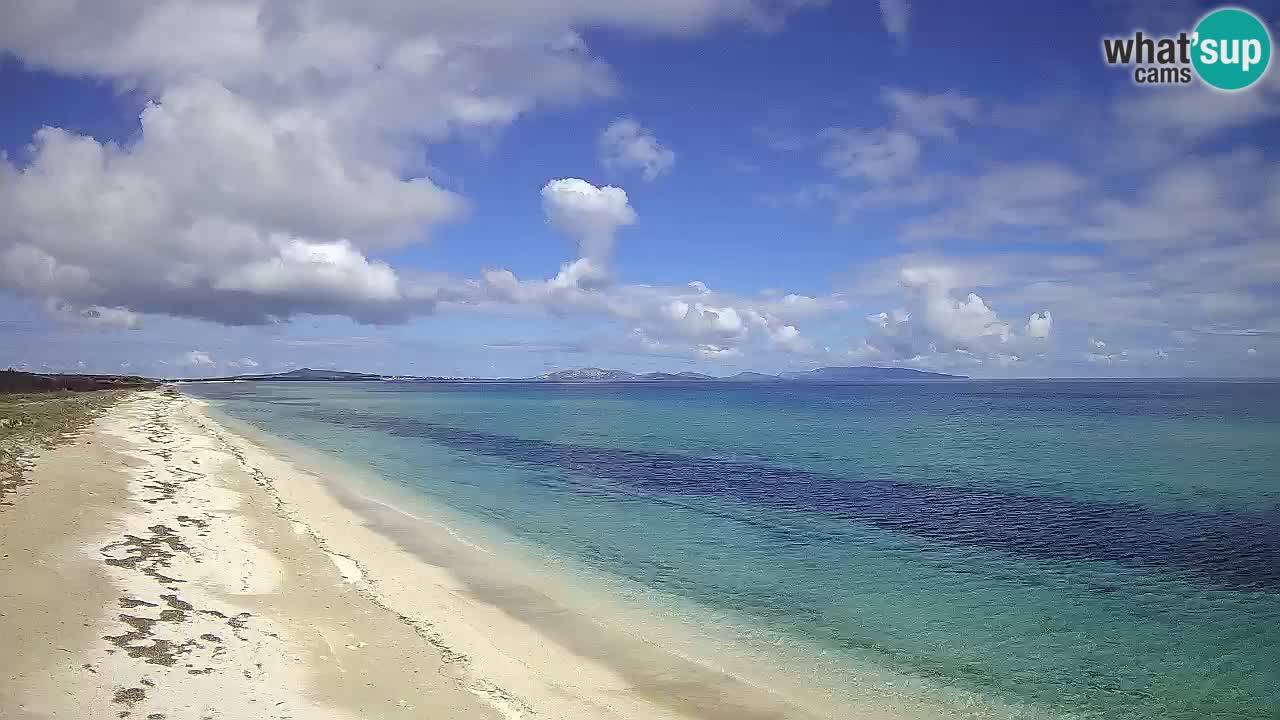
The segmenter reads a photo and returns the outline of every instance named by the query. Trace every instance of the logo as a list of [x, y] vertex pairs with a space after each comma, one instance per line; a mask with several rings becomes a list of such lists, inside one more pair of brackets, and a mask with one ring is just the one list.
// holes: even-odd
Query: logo
[[1256, 83], [1268, 69], [1271, 53], [1271, 37], [1264, 23], [1249, 11], [1232, 7], [1216, 9], [1203, 17], [1191, 32], [1181, 32], [1174, 36], [1151, 37], [1138, 30], [1133, 36], [1102, 38], [1104, 58], [1108, 65], [1134, 66], [1133, 77], [1137, 84], [1190, 84], [1195, 76], [1211, 87], [1226, 91], [1242, 90]]

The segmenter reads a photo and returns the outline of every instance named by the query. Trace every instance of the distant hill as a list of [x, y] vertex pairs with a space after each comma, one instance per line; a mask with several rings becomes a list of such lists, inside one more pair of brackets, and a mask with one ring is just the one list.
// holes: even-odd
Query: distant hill
[[157, 381], [135, 376], [54, 374], [41, 374], [12, 370], [0, 371], [0, 393], [26, 393], [68, 391], [83, 391], [153, 387], [157, 386]]
[[780, 375], [781, 379], [800, 381], [847, 381], [870, 380], [903, 379], [966, 379], [966, 376], [945, 374], [898, 367], [885, 368], [881, 367], [859, 366], [857, 367], [824, 367], [809, 371], [801, 371], [785, 372]]

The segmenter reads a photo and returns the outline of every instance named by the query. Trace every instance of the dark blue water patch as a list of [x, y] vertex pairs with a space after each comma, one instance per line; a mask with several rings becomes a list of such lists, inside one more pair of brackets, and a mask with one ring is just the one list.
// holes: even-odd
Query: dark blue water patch
[[402, 437], [424, 438], [462, 452], [479, 454], [539, 469], [555, 468], [598, 484], [605, 493], [611, 483], [622, 489], [664, 496], [705, 496], [729, 499], [752, 506], [817, 513], [938, 542], [985, 548], [1051, 560], [1112, 562], [1137, 569], [1173, 572], [1191, 579], [1238, 589], [1280, 591], [1280, 508], [1271, 507], [1252, 512], [1159, 511], [1134, 504], [1013, 493], [996, 490], [867, 478], [840, 477], [782, 466], [661, 452], [576, 445], [459, 428], [416, 419], [348, 412], [304, 411], [309, 419]]

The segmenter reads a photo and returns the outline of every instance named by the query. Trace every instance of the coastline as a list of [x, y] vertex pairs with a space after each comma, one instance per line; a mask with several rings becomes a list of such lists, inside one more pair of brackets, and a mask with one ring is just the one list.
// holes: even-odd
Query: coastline
[[[847, 694], [834, 695], [797, 673], [785, 682], [760, 682], [718, 644], [692, 651], [699, 639], [681, 638], [625, 615], [588, 591], [557, 584], [521, 557], [472, 542], [449, 523], [376, 490], [373, 478], [316, 450], [296, 446], [212, 410], [206, 401], [165, 390], [135, 393], [91, 426], [78, 441], [37, 460], [34, 488], [19, 504], [26, 513], [0, 537], [5, 556], [2, 577], [30, 577], [35, 592], [0, 593], [0, 613], [27, 618], [40, 603], [50, 603], [48, 628], [32, 622], [16, 639], [12, 671], [0, 672], [0, 716], [159, 717], [361, 717], [594, 718], [766, 720], [856, 717], [890, 719], [955, 716], [956, 702], [931, 703], [925, 688], [904, 697], [903, 679], [867, 674], [847, 677]], [[50, 537], [45, 557], [23, 558], [10, 549], [19, 535], [42, 527]], [[72, 506], [80, 521], [49, 523]]]
[[284, 507], [299, 509], [311, 531], [326, 548], [357, 561], [367, 589], [402, 616], [430, 623], [449, 651], [470, 659], [478, 690], [497, 687], [516, 701], [502, 707], [509, 717], [766, 718], [869, 718], [885, 720], [964, 717], [1041, 719], [1043, 712], [891, 672], [873, 665], [835, 662], [823, 649], [769, 632], [674, 596], [656, 597], [653, 590], [631, 582], [625, 598], [617, 594], [619, 577], [604, 577], [565, 558], [546, 555], [507, 535], [381, 477], [373, 468], [271, 432], [222, 411], [216, 402], [202, 401], [205, 416], [264, 463], [265, 474], [290, 478], [274, 488]]
[[548, 594], [548, 583], [520, 562], [473, 542], [449, 523], [424, 515], [420, 504], [410, 510], [356, 468], [227, 418], [221, 418], [200, 407], [209, 428], [266, 477], [289, 479], [273, 483], [271, 492], [292, 521], [304, 527], [318, 545], [353, 563], [369, 598], [430, 633], [445, 655], [458, 659], [464, 685], [508, 717], [698, 719], [836, 718], [836, 714], [811, 712], [725, 672], [696, 663], [651, 640], [602, 623], [574, 601], [583, 597], [562, 586], [550, 586], [563, 592]]

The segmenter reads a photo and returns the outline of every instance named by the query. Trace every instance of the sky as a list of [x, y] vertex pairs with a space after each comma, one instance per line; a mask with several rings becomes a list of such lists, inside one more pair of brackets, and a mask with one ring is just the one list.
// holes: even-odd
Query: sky
[[[919, 0], [473, 0], [469, 2], [224, 0], [0, 2], [0, 368], [195, 377], [319, 367], [422, 376], [520, 377], [579, 366], [726, 374], [846, 365], [900, 366], [988, 377], [1280, 377], [1280, 71], [1232, 94], [1199, 85], [1143, 86], [1102, 60], [1102, 37], [1189, 30], [1213, 5], [1135, 0], [973, 4]], [[1276, 35], [1280, 4], [1246, 3]]]

